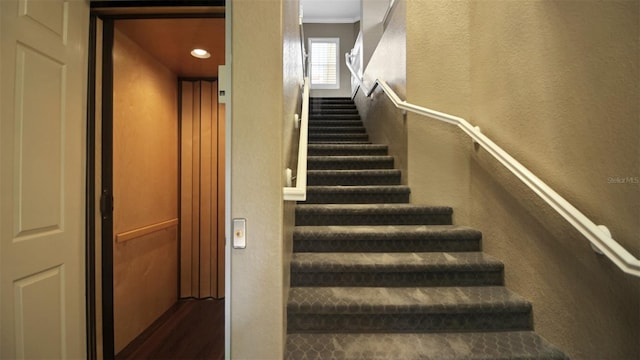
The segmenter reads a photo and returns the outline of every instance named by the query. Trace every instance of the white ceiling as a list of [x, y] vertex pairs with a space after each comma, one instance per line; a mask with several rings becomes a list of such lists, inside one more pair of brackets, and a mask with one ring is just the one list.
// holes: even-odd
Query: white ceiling
[[361, 0], [300, 0], [303, 13], [303, 22], [308, 23], [353, 23], [359, 21], [361, 17]]

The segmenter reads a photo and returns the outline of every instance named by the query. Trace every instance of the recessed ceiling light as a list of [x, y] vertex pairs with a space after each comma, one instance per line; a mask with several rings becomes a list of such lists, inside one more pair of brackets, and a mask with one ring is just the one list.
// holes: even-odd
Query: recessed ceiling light
[[194, 57], [198, 58], [203, 59], [209, 58], [211, 55], [207, 50], [201, 49], [196, 48], [191, 51], [191, 55]]

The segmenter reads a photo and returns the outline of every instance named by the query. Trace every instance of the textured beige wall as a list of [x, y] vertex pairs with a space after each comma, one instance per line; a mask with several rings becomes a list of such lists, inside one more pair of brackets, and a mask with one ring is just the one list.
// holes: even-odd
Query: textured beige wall
[[[294, 48], [296, 28], [289, 23], [297, 23], [297, 13], [294, 18], [297, 0], [237, 0], [233, 2], [232, 35], [233, 68], [232, 73], [232, 152], [231, 156], [232, 180], [232, 218], [247, 218], [247, 249], [233, 249], [231, 267], [231, 357], [239, 359], [281, 359], [283, 355], [285, 331], [285, 304], [288, 285], [288, 263], [290, 248], [290, 229], [293, 225], [292, 205], [285, 206], [282, 197], [284, 182], [284, 167], [290, 160], [293, 110], [296, 106], [294, 97], [299, 88], [300, 76], [295, 61], [299, 59]], [[269, 71], [265, 71], [265, 64], [269, 64]]]
[[[469, 106], [470, 89], [469, 74], [469, 35], [467, 31], [469, 22], [468, 1], [408, 1], [406, 26], [407, 38], [407, 101], [440, 111], [467, 118], [470, 111]], [[469, 150], [472, 142], [459, 132], [457, 128], [413, 114], [407, 114], [408, 152], [408, 183], [412, 191], [411, 198], [414, 203], [452, 206], [454, 210], [454, 222], [459, 223], [467, 222], [469, 218]]]
[[[377, 88], [369, 99], [361, 89], [357, 92], [355, 100], [368, 133], [372, 142], [385, 144], [389, 145], [389, 154], [394, 156], [395, 167], [402, 171], [403, 183], [406, 183], [407, 169], [407, 138], [406, 117], [396, 109], [384, 94], [381, 89]], [[404, 98], [406, 93], [406, 42], [405, 11], [406, 7], [405, 0], [397, 0], [389, 24], [369, 62], [364, 72], [365, 84], [370, 89], [376, 78], [384, 79], [400, 97]]]
[[[616, 239], [636, 256], [640, 256], [640, 186], [637, 180], [640, 174], [639, 50], [640, 6], [638, 1], [583, 1], [579, 2], [549, 1], [506, 2], [502, 1], [471, 2], [470, 32], [471, 36], [471, 120], [489, 136], [596, 223], [607, 225]], [[506, 285], [533, 301], [536, 330], [568, 352], [573, 359], [637, 359], [640, 354], [640, 280], [623, 275], [610, 261], [593, 253], [586, 240], [519, 184], [513, 176], [504, 173], [486, 153], [480, 150], [475, 153], [471, 168], [472, 220], [485, 234], [485, 250], [506, 262]], [[623, 184], [613, 183], [618, 177], [626, 180]]]
[[[301, 114], [301, 86], [304, 80], [303, 74], [301, 40], [299, 22], [299, 0], [284, 0], [283, 5], [283, 114], [284, 145], [283, 149], [283, 164], [282, 169], [286, 168], [297, 169], [299, 132], [294, 128], [294, 114]], [[293, 245], [293, 231], [295, 224], [295, 202], [289, 201], [284, 203], [283, 240], [283, 318], [283, 327], [286, 331], [286, 302], [290, 285], [290, 263]]]
[[[114, 233], [116, 234], [178, 218], [177, 191], [178, 170], [177, 105], [177, 77], [116, 29], [113, 53], [114, 63], [114, 176]], [[177, 301], [178, 246], [176, 226], [124, 242], [114, 244], [114, 288], [115, 344], [117, 353]]]
[[[598, 224], [607, 224], [617, 240], [639, 258], [640, 208], [640, 105], [640, 2], [636, 1], [408, 1], [406, 5], [406, 98], [411, 102], [468, 119]], [[484, 151], [473, 146], [470, 140], [455, 127], [409, 114], [403, 130], [398, 115], [376, 114], [387, 111], [376, 93], [371, 100], [357, 94], [358, 107], [367, 117], [367, 126], [376, 139], [405, 132], [407, 137], [407, 180], [412, 189], [412, 202], [453, 205], [456, 224], [471, 224], [484, 232], [484, 250], [506, 262], [506, 285], [533, 302], [535, 329], [575, 359], [637, 359], [640, 353], [640, 281], [623, 274], [610, 261], [593, 253], [586, 239]], [[384, 71], [373, 62], [364, 75], [368, 81]], [[394, 130], [382, 127], [380, 119], [388, 116], [387, 121], [401, 128]], [[389, 51], [383, 37], [378, 53]], [[401, 135], [390, 142], [402, 141]]]
[[390, 0], [367, 0], [361, 2], [361, 14], [360, 29], [363, 35], [363, 48], [362, 52], [363, 56], [363, 63], [366, 67], [370, 61], [383, 34], [384, 29], [383, 20], [390, 4]]
[[351, 97], [351, 91], [350, 74], [345, 64], [344, 59], [344, 54], [350, 51], [353, 47], [357, 34], [353, 34], [353, 24], [326, 24], [304, 23], [305, 46], [309, 53], [309, 45], [308, 38], [313, 37], [336, 37], [340, 38], [340, 47], [338, 53], [338, 61], [340, 65], [340, 89], [319, 89], [311, 90], [311, 97]]

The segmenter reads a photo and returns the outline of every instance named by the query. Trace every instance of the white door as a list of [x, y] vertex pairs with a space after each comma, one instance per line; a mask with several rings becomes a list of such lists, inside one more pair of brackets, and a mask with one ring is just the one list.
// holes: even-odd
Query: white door
[[89, 10], [86, 0], [0, 0], [0, 224], [0, 358], [82, 358], [86, 356], [84, 258], [85, 220], [86, 72]]

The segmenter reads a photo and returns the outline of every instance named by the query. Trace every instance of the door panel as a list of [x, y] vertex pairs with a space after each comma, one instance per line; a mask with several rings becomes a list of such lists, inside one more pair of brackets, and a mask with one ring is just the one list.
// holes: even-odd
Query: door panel
[[217, 99], [217, 81], [181, 81], [181, 88], [181, 253], [180, 294], [182, 298], [188, 297], [205, 298], [209, 297], [220, 298], [224, 296], [224, 253], [224, 141], [220, 140], [224, 133], [224, 120], [220, 115]]
[[2, 173], [0, 180], [0, 327], [1, 331], [0, 358], [79, 358], [85, 356], [84, 246], [85, 192], [86, 67], [88, 31], [88, 5], [85, 1], [41, 0], [1, 0], [0, 5], [1, 62], [0, 81], [2, 98], [0, 112], [0, 166]]
[[[16, 115], [15, 157], [16, 183], [18, 187], [18, 201], [14, 203], [17, 220], [16, 240], [20, 241], [28, 237], [37, 238], [48, 233], [60, 231], [62, 227], [61, 191], [60, 187], [64, 173], [61, 154], [64, 99], [66, 95], [64, 80], [66, 76], [65, 64], [18, 43], [16, 66]], [[41, 179], [48, 179], [44, 183]]]

